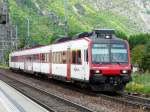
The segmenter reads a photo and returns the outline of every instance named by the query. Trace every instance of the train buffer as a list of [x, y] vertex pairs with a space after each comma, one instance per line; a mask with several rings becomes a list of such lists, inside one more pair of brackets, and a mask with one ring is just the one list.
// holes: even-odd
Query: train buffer
[[47, 110], [25, 96], [13, 88], [8, 85], [2, 81], [0, 79], [0, 112], [48, 112]]

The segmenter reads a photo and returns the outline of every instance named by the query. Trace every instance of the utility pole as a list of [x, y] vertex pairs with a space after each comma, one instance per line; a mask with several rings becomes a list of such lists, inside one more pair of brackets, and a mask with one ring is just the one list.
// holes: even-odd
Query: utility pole
[[15, 38], [16, 44], [15, 46], [17, 51], [18, 47], [18, 26], [16, 24], [16, 40]]
[[26, 43], [26, 47], [29, 47], [29, 43], [30, 33], [30, 21], [28, 17], [27, 20], [27, 32]]
[[69, 27], [68, 22], [68, 11], [67, 13], [68, 7], [68, 0], [64, 0], [64, 10], [65, 22], [64, 30], [65, 32], [65, 36], [68, 36]]
[[27, 19], [27, 35], [29, 38], [30, 34], [30, 21], [28, 17]]

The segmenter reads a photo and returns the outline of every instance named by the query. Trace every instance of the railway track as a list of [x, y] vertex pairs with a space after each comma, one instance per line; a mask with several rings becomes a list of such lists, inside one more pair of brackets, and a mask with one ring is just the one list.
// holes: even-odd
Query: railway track
[[77, 86], [69, 86], [66, 84], [61, 85], [63, 84], [60, 85], [63, 86], [72, 90], [73, 90], [89, 95], [94, 96], [101, 97], [107, 100], [110, 100], [114, 102], [114, 101], [118, 103], [121, 103], [126, 105], [136, 107], [134, 108], [139, 108], [143, 110], [147, 110], [146, 111], [148, 110], [148, 112], [150, 111], [150, 99], [148, 98], [141, 97], [129, 94], [125, 92], [121, 93], [115, 93], [115, 94], [106, 92], [102, 93], [104, 92], [92, 92], [92, 91], [88, 89], [89, 90], [85, 89], [82, 89]]
[[133, 95], [129, 95], [126, 93], [124, 93], [123, 96], [125, 99], [126, 97], [128, 101], [129, 100], [135, 101], [135, 105], [137, 105], [141, 106], [146, 109], [149, 109], [150, 111], [150, 99], [137, 96]]
[[149, 112], [150, 110], [150, 99], [146, 98], [133, 95], [129, 95], [129, 94], [124, 92], [122, 93], [117, 93], [113, 94], [104, 92], [105, 93], [101, 92], [97, 92], [95, 93], [90, 91], [86, 91], [75, 87], [75, 88], [70, 87], [66, 85], [65, 86], [71, 89], [75, 89], [73, 90], [84, 93], [88, 95], [90, 95], [104, 98], [104, 99], [113, 101], [114, 102], [120, 103], [130, 106], [137, 108], [140, 108], [141, 109]]
[[141, 109], [149, 112], [150, 110], [150, 99], [148, 98], [141, 97], [133, 95], [131, 95], [125, 92], [121, 93], [117, 93], [113, 94], [115, 93], [101, 92], [96, 92], [86, 91], [75, 87], [75, 88], [70, 87], [66, 85], [65, 86], [71, 89], [73, 89], [79, 92], [85, 93], [85, 94], [94, 96], [101, 97], [107, 100], [111, 100], [111, 101], [124, 104], [130, 106], [137, 108], [140, 108]]
[[[100, 97], [106, 100], [110, 100], [110, 101], [118, 103], [132, 107], [137, 108], [141, 110], [144, 110], [149, 112], [150, 110], [150, 99], [137, 96], [126, 94], [128, 93], [119, 93], [118, 95], [114, 95], [105, 93], [97, 92], [99, 93], [92, 92], [88, 90], [82, 89], [78, 87], [71, 85], [73, 86], [70, 86], [66, 84], [59, 83], [58, 85], [61, 86], [65, 87], [63, 88], [68, 88], [74, 91], [79, 92], [85, 94], [87, 94], [89, 96], [93, 96]], [[54, 80], [54, 85], [55, 84], [57, 84], [57, 80], [56, 83]], [[83, 110], [81, 108], [80, 111], [82, 110], [83, 111], [87, 112], [83, 109]], [[90, 112], [88, 111], [93, 111], [89, 109], [86, 111]], [[5, 75], [6, 77], [11, 77], [9, 76]], [[80, 108], [80, 107], [77, 106], [77, 108]], [[53, 83], [53, 82], [49, 82], [49, 83]], [[45, 107], [47, 108], [47, 104]], [[9, 78], [11, 79], [13, 77]], [[43, 102], [42, 104], [44, 104]]]
[[36, 102], [46, 109], [51, 112], [82, 112], [80, 111], [85, 112], [94, 112], [94, 111], [86, 107], [81, 105], [68, 100], [60, 96], [58, 96], [53, 93], [51, 93], [47, 91], [40, 89], [42, 88], [35, 87], [26, 83], [27, 82], [16, 80], [17, 79], [4, 75], [6, 76], [2, 75], [4, 76], [1, 76], [1, 80], [2, 80], [12, 87], [14, 88], [23, 94]]
[[115, 93], [115, 94], [106, 92], [102, 93], [104, 92], [91, 92], [93, 91], [83, 89], [76, 87], [69, 86], [65, 84], [64, 85], [60, 84], [63, 86], [70, 89], [83, 93], [89, 95], [94, 96], [101, 97], [107, 100], [110, 100], [114, 102], [115, 100], [115, 102], [124, 104], [130, 106], [137, 108], [139, 108], [143, 110], [145, 110], [149, 112], [150, 110], [150, 99], [148, 98], [141, 97], [133, 95], [131, 95], [125, 92], [121, 93]]
[[117, 96], [102, 94], [98, 94], [96, 95], [104, 98], [108, 100], [112, 100], [111, 101], [120, 103], [130, 106], [138, 108], [149, 112], [150, 110], [150, 99], [140, 97], [126, 94], [125, 93], [121, 93], [123, 94], [120, 94]]

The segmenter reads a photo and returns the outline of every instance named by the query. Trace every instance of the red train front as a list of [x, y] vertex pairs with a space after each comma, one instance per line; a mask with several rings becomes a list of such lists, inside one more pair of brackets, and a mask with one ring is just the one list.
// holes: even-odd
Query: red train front
[[95, 30], [92, 34], [90, 41], [89, 51], [88, 51], [90, 55], [89, 54], [90, 70], [90, 84], [93, 90], [98, 91], [119, 91], [123, 90], [125, 86], [131, 79], [131, 72], [130, 53], [129, 46], [127, 41], [117, 38], [114, 33], [114, 30], [110, 30], [106, 29], [108, 30]]

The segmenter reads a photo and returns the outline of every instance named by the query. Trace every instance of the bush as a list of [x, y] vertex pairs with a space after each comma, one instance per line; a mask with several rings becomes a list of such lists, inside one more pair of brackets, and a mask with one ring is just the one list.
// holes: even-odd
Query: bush
[[135, 46], [140, 45], [145, 45], [150, 39], [150, 34], [146, 33], [147, 34], [142, 33], [141, 34], [135, 35], [131, 35], [129, 39], [129, 43], [132, 50]]
[[141, 67], [144, 72], [146, 72], [146, 71], [150, 72], [150, 53], [145, 53], [147, 54], [144, 54], [141, 60], [140, 65], [140, 69]]
[[145, 49], [146, 47], [145, 51], [148, 53], [150, 53], [150, 39], [147, 43]]
[[116, 33], [115, 33], [117, 37], [125, 40], [128, 40], [128, 38], [126, 34], [124, 32], [120, 31], [116, 31]]
[[150, 72], [150, 40], [146, 45], [144, 53], [142, 58], [141, 59], [139, 66], [140, 64], [140, 69], [141, 67], [143, 71], [146, 72], [146, 71]]
[[126, 90], [130, 92], [134, 92], [143, 93], [150, 94], [150, 74], [146, 73], [148, 74], [133, 74], [131, 75], [133, 80], [133, 81], [127, 84], [126, 89]]
[[145, 48], [144, 45], [138, 45], [132, 49], [131, 54], [132, 63], [140, 65], [142, 58], [145, 52], [144, 51]]
[[132, 91], [141, 92], [143, 90], [144, 86], [143, 84], [139, 84], [135, 82], [132, 82], [126, 86], [126, 89]]

